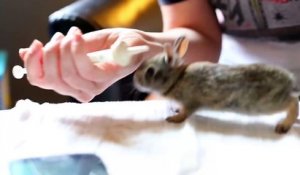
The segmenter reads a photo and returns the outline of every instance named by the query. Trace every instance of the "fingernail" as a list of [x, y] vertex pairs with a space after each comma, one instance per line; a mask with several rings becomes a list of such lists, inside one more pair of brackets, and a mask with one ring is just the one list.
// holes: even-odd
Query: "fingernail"
[[57, 40], [63, 36], [64, 35], [60, 32], [57, 32], [52, 36], [51, 41], [53, 41]]
[[27, 51], [29, 49], [25, 48], [20, 48], [19, 51], [19, 53], [23, 53]]
[[74, 33], [79, 30], [77, 27], [74, 26], [69, 29], [68, 34]]
[[40, 42], [39, 41], [35, 39], [32, 43], [31, 42], [30, 48], [33, 48], [37, 46]]

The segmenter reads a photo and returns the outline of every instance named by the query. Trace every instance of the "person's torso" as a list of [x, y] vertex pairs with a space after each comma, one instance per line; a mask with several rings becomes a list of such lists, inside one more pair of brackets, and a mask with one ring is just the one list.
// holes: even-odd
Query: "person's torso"
[[224, 21], [223, 26], [226, 33], [242, 36], [247, 36], [251, 37], [258, 36], [262, 36], [266, 37], [271, 36], [293, 38], [298, 37], [300, 38], [300, 0], [211, 0], [213, 7], [220, 10], [224, 16]]

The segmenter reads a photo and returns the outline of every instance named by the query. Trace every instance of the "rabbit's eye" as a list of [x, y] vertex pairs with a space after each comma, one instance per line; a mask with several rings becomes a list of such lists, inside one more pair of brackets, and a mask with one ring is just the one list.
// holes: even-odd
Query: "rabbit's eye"
[[155, 81], [156, 80], [163, 79], [162, 72], [163, 71], [157, 71], [155, 75], [154, 76]]
[[150, 67], [151, 68], [148, 68], [145, 74], [145, 78], [148, 80], [153, 77], [153, 76], [155, 72], [154, 68]]

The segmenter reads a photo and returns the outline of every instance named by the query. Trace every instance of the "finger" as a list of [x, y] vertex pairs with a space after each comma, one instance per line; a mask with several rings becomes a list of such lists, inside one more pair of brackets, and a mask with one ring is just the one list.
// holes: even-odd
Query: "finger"
[[74, 58], [78, 56], [71, 53], [71, 48], [73, 37], [75, 32], [79, 32], [80, 31], [76, 28], [71, 28], [66, 37], [62, 42], [60, 47], [61, 47], [61, 75], [63, 81], [70, 86], [85, 93], [90, 95], [94, 94], [97, 87], [96, 87], [95, 83], [85, 79], [81, 77], [76, 66], [74, 62]]
[[58, 93], [78, 98], [78, 100], [83, 101], [87, 101], [91, 100], [92, 96], [71, 87], [61, 80], [61, 78], [59, 72], [59, 63], [58, 61], [60, 56], [59, 51], [60, 42], [61, 42], [64, 37], [62, 33], [56, 33], [52, 38], [50, 42], [44, 47], [44, 55], [43, 60], [44, 64], [43, 69], [44, 67], [44, 81], [45, 83], [44, 88], [51, 89], [53, 89]]
[[82, 92], [82, 93], [77, 96], [72, 96], [80, 102], [85, 103], [92, 101], [91, 100], [96, 96], [92, 96], [88, 94]]
[[87, 56], [85, 50], [85, 42], [83, 38], [81, 33], [76, 33], [74, 37], [74, 41], [72, 45], [72, 51], [73, 55], [77, 55], [76, 59], [74, 61], [78, 69], [79, 74], [86, 79], [91, 81], [95, 81], [97, 82], [96, 86], [97, 86], [95, 95], [96, 94], [100, 94], [101, 93], [115, 82], [118, 80], [116, 74], [117, 71], [118, 73], [121, 67], [118, 65], [110, 62], [104, 63], [98, 63], [97, 65], [91, 62], [89, 58]]
[[109, 49], [114, 42], [115, 42], [118, 37], [118, 30], [116, 29], [103, 29], [94, 32], [90, 32], [83, 35], [82, 37], [83, 37], [85, 42], [85, 46], [86, 52], [91, 52], [98, 51], [102, 49]]
[[[28, 52], [29, 48], [20, 48], [19, 51], [19, 55], [22, 60], [24, 60], [24, 55], [25, 57], [26, 52]], [[54, 41], [61, 37], [62, 35], [63, 37], [63, 34], [59, 32], [58, 32], [54, 34], [50, 41]]]
[[61, 39], [65, 36], [60, 32], [56, 32], [52, 37], [50, 41], [51, 42], [52, 41], [56, 41]]
[[[105, 70], [103, 66], [101, 69], [100, 69], [91, 62], [89, 58], [86, 54], [85, 49], [85, 44], [81, 34], [80, 33], [76, 33], [74, 37], [74, 41], [72, 45], [72, 49], [73, 57], [77, 59], [74, 59], [75, 67], [76, 65], [79, 74], [85, 79], [92, 81], [100, 82], [104, 82], [112, 78], [111, 75], [109, 75], [107, 71], [103, 71]], [[114, 70], [110, 69], [107, 70], [112, 70], [112, 72], [115, 72], [115, 68]], [[76, 55], [77, 57], [74, 56]]]
[[27, 78], [31, 84], [35, 85], [39, 85], [40, 80], [43, 75], [42, 60], [42, 48], [43, 46], [41, 42], [37, 40], [34, 40], [32, 44], [30, 46], [27, 52], [25, 53], [24, 58], [24, 62], [25, 67], [27, 70]]
[[60, 78], [59, 73], [58, 60], [60, 56], [59, 52], [59, 48], [60, 42], [63, 38], [64, 36], [60, 33], [56, 33], [52, 38], [49, 43], [46, 44], [44, 48], [43, 63], [44, 74], [45, 88], [51, 89], [53, 88], [54, 90], [56, 86], [58, 86], [59, 81], [58, 81]]
[[125, 70], [127, 70], [127, 69], [123, 67], [116, 63], [107, 61], [108, 62], [104, 62], [96, 63], [95, 65], [100, 73], [97, 74], [102, 76], [98, 76], [98, 82], [103, 82], [111, 80], [117, 81], [118, 80], [121, 78], [122, 78], [128, 74], [124, 75]]

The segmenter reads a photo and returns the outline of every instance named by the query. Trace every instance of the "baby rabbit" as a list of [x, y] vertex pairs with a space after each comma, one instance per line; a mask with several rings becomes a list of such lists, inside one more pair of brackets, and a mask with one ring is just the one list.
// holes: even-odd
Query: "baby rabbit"
[[172, 47], [166, 44], [164, 46], [164, 52], [144, 62], [136, 71], [134, 75], [134, 84], [137, 89], [144, 92], [155, 92], [180, 103], [182, 108], [178, 114], [167, 118], [167, 122], [173, 122], [177, 123], [182, 122], [189, 116], [199, 109], [223, 110], [253, 115], [266, 114], [270, 114], [286, 110], [287, 114], [286, 118], [276, 125], [275, 132], [280, 133], [286, 133], [291, 127], [298, 117], [298, 101], [296, 94], [295, 79], [292, 74], [283, 69], [263, 64], [254, 64], [248, 65], [232, 66], [202, 62], [198, 62], [190, 64], [184, 64], [182, 58], [187, 50], [188, 42], [186, 38], [181, 35], [174, 43]]

